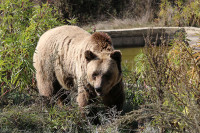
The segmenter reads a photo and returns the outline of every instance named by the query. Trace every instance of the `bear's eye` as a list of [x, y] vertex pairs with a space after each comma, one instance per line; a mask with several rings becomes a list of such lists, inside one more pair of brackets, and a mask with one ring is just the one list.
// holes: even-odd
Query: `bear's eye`
[[93, 80], [95, 80], [98, 75], [97, 71], [96, 73], [95, 71], [92, 75]]

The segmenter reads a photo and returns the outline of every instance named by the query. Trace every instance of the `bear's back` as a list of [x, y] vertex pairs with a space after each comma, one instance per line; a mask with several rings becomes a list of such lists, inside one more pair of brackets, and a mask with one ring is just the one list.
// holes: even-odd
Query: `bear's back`
[[53, 55], [57, 55], [63, 58], [67, 58], [72, 57], [77, 58], [74, 56], [77, 56], [81, 49], [85, 48], [87, 46], [83, 46], [87, 44], [84, 43], [84, 40], [92, 36], [87, 32], [80, 28], [76, 26], [70, 26], [64, 25], [66, 26], [62, 26], [51, 29], [44, 33], [40, 38], [37, 45], [35, 54], [34, 55], [34, 60], [38, 59], [39, 60], [45, 60], [49, 58], [49, 57]]
[[85, 39], [90, 37], [91, 35], [87, 32], [80, 28], [76, 26], [70, 26], [64, 25], [66, 26], [62, 26], [51, 29], [45, 32], [40, 38], [37, 45], [35, 53], [34, 52], [33, 62], [37, 62], [38, 63], [34, 63], [35, 68], [37, 69], [37, 68], [42, 66], [42, 71], [49, 71], [49, 68], [54, 69], [54, 63], [56, 60], [60, 60], [56, 62], [63, 62], [63, 65], [71, 67], [69, 68], [71, 69], [75, 69], [74, 65], [74, 61], [76, 61], [80, 53], [82, 48], [85, 48], [84, 43], [83, 43]]
[[[82, 29], [76, 26], [69, 26], [65, 25], [63, 26], [57, 27], [47, 31], [48, 32], [46, 32], [41, 36], [39, 41], [37, 47], [44, 47], [48, 48], [46, 50], [50, 47], [54, 46], [53, 50], [56, 46], [56, 45], [60, 45], [64, 43], [64, 41], [70, 40], [69, 41], [73, 39], [74, 41], [78, 43], [78, 42], [83, 41], [83, 39], [90, 36], [90, 34]], [[44, 48], [40, 48], [38, 49], [42, 49]]]

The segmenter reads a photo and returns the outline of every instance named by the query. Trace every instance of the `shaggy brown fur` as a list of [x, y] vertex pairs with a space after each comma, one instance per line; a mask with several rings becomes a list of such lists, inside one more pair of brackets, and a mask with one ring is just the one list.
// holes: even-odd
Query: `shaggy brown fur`
[[102, 52], [104, 50], [109, 51], [113, 50], [112, 45], [111, 39], [110, 36], [109, 36], [105, 33], [101, 32], [97, 32], [93, 34], [92, 37], [92, 41], [97, 44], [95, 48], [95, 50], [100, 51], [98, 52]]
[[106, 105], [111, 107], [116, 105], [118, 110], [121, 110], [123, 105], [124, 99], [124, 92], [122, 84], [121, 61], [121, 55], [120, 51], [115, 51], [112, 45], [111, 38], [107, 34], [103, 33], [95, 33], [92, 35], [80, 28], [75, 26], [62, 26], [50, 30], [43, 34], [40, 39], [37, 46], [33, 59], [36, 72], [37, 85], [41, 96], [51, 97], [57, 93], [61, 88], [69, 89], [73, 89], [77, 86], [78, 92], [77, 101], [80, 108], [81, 108], [89, 104], [91, 99], [98, 96], [102, 98], [102, 102]]

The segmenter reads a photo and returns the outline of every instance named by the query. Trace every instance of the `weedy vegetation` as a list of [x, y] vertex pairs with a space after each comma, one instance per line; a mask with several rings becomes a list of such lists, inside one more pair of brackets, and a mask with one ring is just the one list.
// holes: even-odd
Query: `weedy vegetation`
[[200, 11], [199, 7], [200, 5], [200, 1], [198, 0], [193, 1], [183, 0], [178, 0], [174, 1], [168, 0], [162, 0], [162, 1], [160, 5], [160, 11], [158, 14], [158, 21], [164, 25], [171, 26], [171, 25], [176, 26], [196, 26], [196, 27], [200, 26]]
[[32, 64], [32, 58], [35, 48], [37, 41], [41, 34], [48, 29], [62, 24], [63, 22], [57, 21], [58, 15], [55, 10], [49, 7], [48, 4], [43, 4], [42, 7], [38, 6], [34, 6], [33, 3], [26, 0], [5, 0], [1, 1], [0, 10], [1, 13], [0, 24], [1, 29], [0, 30], [1, 43], [0, 48], [0, 59], [1, 69], [0, 67], [1, 98], [5, 94], [14, 90], [18, 90], [27, 89], [31, 87], [33, 80], [34, 82], [33, 76], [34, 70]]
[[[152, 129], [156, 132], [199, 132], [199, 128], [200, 124], [199, 117], [200, 112], [199, 111], [200, 106], [199, 101], [199, 92], [200, 88], [199, 83], [200, 82], [199, 75], [200, 70], [199, 65], [199, 59], [200, 53], [192, 49], [187, 42], [188, 41], [186, 35], [182, 32], [178, 32], [174, 40], [170, 41], [162, 40], [160, 45], [156, 47], [156, 43], [152, 43], [150, 37], [146, 37], [146, 45], [142, 53], [144, 54], [138, 55], [137, 59], [136, 67], [133, 71], [135, 72], [135, 76], [131, 77], [132, 80], [136, 75], [137, 79], [134, 84], [139, 85], [136, 88], [132, 87], [131, 89], [135, 92], [130, 94], [132, 95], [139, 90], [135, 89], [140, 87], [139, 92], [140, 99], [143, 102], [139, 104], [139, 108], [128, 113], [120, 118], [114, 125], [125, 125], [130, 122], [137, 121], [140, 129], [144, 132], [149, 132], [150, 128], [148, 124], [150, 123]], [[140, 125], [139, 121], [143, 121], [142, 125]]]

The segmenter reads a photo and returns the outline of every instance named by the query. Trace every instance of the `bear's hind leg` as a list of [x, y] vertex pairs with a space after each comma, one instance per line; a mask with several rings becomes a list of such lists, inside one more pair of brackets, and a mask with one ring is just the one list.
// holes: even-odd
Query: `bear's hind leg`
[[38, 73], [36, 75], [38, 90], [39, 90], [39, 94], [45, 98], [47, 98], [48, 101], [49, 99], [49, 103], [52, 104], [56, 103], [60, 106], [62, 106], [64, 101], [65, 103], [69, 102], [66, 100], [68, 95], [67, 96], [67, 92], [63, 89], [62, 90], [62, 86], [59, 83], [57, 79], [56, 80], [55, 76], [50, 77], [46, 76], [45, 78], [45, 76]]
[[42, 74], [38, 72], [36, 73], [37, 85], [39, 92], [40, 95], [46, 97], [50, 98], [53, 94], [54, 89], [52, 80], [49, 80], [49, 78], [44, 76], [43, 74], [42, 76]]

